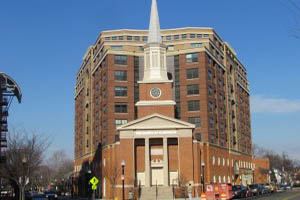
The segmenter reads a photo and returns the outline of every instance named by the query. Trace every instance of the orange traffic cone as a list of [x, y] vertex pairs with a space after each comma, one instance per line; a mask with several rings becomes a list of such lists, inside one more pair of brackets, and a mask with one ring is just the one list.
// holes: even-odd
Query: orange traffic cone
[[204, 193], [202, 193], [200, 197], [201, 197], [201, 200], [206, 200], [206, 194]]
[[227, 194], [224, 192], [222, 192], [220, 196], [220, 200], [227, 200]]

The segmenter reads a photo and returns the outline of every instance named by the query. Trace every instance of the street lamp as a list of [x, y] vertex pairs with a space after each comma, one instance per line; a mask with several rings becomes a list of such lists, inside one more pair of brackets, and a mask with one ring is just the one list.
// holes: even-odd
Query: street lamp
[[253, 178], [253, 185], [255, 182], [254, 176], [255, 174], [255, 170], [256, 169], [252, 168]]
[[121, 180], [122, 178], [122, 200], [125, 200], [124, 183], [124, 174], [125, 162], [123, 159], [121, 162], [122, 171], [122, 175]]
[[204, 160], [201, 164], [202, 170], [202, 192], [204, 193], [205, 192], [204, 179], [204, 171], [205, 165]]

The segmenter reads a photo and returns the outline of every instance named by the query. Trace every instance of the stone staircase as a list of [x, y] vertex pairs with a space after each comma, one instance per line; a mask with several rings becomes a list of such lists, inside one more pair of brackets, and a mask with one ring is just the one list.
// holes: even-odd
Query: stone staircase
[[[173, 192], [172, 187], [157, 187], [157, 200], [172, 200], [173, 198]], [[140, 200], [156, 200], [156, 188], [154, 185], [153, 187], [145, 188], [145, 187], [141, 189], [141, 195]]]

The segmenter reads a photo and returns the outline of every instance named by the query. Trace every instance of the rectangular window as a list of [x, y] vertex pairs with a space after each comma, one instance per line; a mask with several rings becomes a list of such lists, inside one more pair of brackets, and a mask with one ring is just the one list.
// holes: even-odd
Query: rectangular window
[[135, 41], [140, 41], [140, 37], [139, 36], [135, 36]]
[[223, 83], [221, 79], [218, 80], [218, 85], [219, 87], [223, 87]]
[[119, 40], [124, 40], [124, 36], [119, 36]]
[[115, 50], [122, 50], [123, 48], [123, 46], [115, 45], [110, 47], [112, 48], [110, 49]]
[[127, 56], [125, 55], [115, 55], [114, 58], [114, 63], [117, 65], [127, 65]]
[[130, 41], [132, 40], [132, 36], [127, 36], [127, 40], [131, 40]]
[[127, 95], [127, 87], [123, 86], [116, 86], [115, 89], [115, 96], [118, 97], [126, 97]]
[[179, 35], [174, 35], [174, 40], [179, 40]]
[[203, 43], [191, 43], [191, 47], [194, 48], [199, 48], [203, 46]]
[[188, 111], [199, 111], [200, 109], [200, 101], [196, 100], [197, 101], [188, 101]]
[[213, 93], [212, 87], [210, 86], [208, 86], [208, 95], [211, 97]]
[[204, 34], [203, 36], [204, 38], [208, 38], [209, 36], [209, 34]]
[[129, 121], [126, 119], [115, 119], [115, 126], [117, 127], [127, 123]]
[[115, 71], [115, 80], [118, 81], [127, 81], [127, 71], [119, 70], [120, 71]]
[[183, 34], [182, 37], [182, 39], [186, 39], [187, 38], [187, 34]]
[[212, 80], [212, 74], [211, 70], [208, 70], [207, 75], [208, 73], [208, 80]]
[[103, 106], [103, 114], [106, 114], [107, 108], [105, 103]]
[[189, 63], [198, 62], [198, 54], [196, 53], [192, 53], [194, 54], [186, 54], [186, 62]]
[[166, 36], [166, 40], [171, 40], [171, 36]]
[[194, 68], [190, 69], [187, 69], [187, 79], [193, 79], [198, 78], [198, 68]]
[[199, 85], [197, 84], [193, 85], [188, 85], [187, 88], [187, 95], [194, 95], [199, 94]]
[[197, 34], [197, 38], [202, 38], [204, 36], [201, 34]]
[[117, 40], [117, 36], [113, 36], [112, 39], [113, 40]]
[[211, 59], [208, 55], [207, 60], [208, 64], [210, 65], [211, 63]]
[[196, 127], [200, 127], [201, 126], [201, 122], [200, 117], [189, 117], [188, 120], [189, 123], [195, 124]]
[[213, 112], [213, 103], [211, 102], [209, 102], [209, 112]]
[[115, 113], [127, 113], [127, 103], [119, 102], [121, 103], [115, 103]]
[[143, 41], [147, 41], [148, 39], [148, 37], [147, 36], [143, 36]]
[[211, 117], [210, 116], [209, 123], [209, 128], [213, 128], [214, 123], [214, 119]]
[[190, 38], [195, 38], [197, 36], [194, 34], [190, 34]]
[[105, 37], [105, 40], [111, 40], [111, 38], [109, 37]]

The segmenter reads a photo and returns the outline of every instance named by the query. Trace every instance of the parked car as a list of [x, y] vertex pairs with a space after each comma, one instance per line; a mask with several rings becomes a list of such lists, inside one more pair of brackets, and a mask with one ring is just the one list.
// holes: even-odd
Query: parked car
[[36, 193], [32, 194], [31, 199], [32, 200], [47, 200], [47, 196], [46, 198], [45, 194], [41, 194]]
[[243, 198], [247, 197], [247, 187], [246, 187], [242, 185], [234, 185], [236, 186], [232, 186], [232, 194], [233, 198]]
[[267, 187], [270, 191], [271, 193], [276, 192], [276, 185], [275, 185], [271, 183], [268, 183], [263, 186]]
[[44, 193], [46, 198], [49, 200], [57, 200], [58, 198], [58, 196], [56, 192], [54, 191], [48, 190], [50, 191], [45, 191]]
[[263, 194], [264, 187], [263, 189], [262, 185], [258, 184], [252, 184], [254, 185], [249, 185], [250, 188], [252, 193], [254, 196], [258, 195]]

